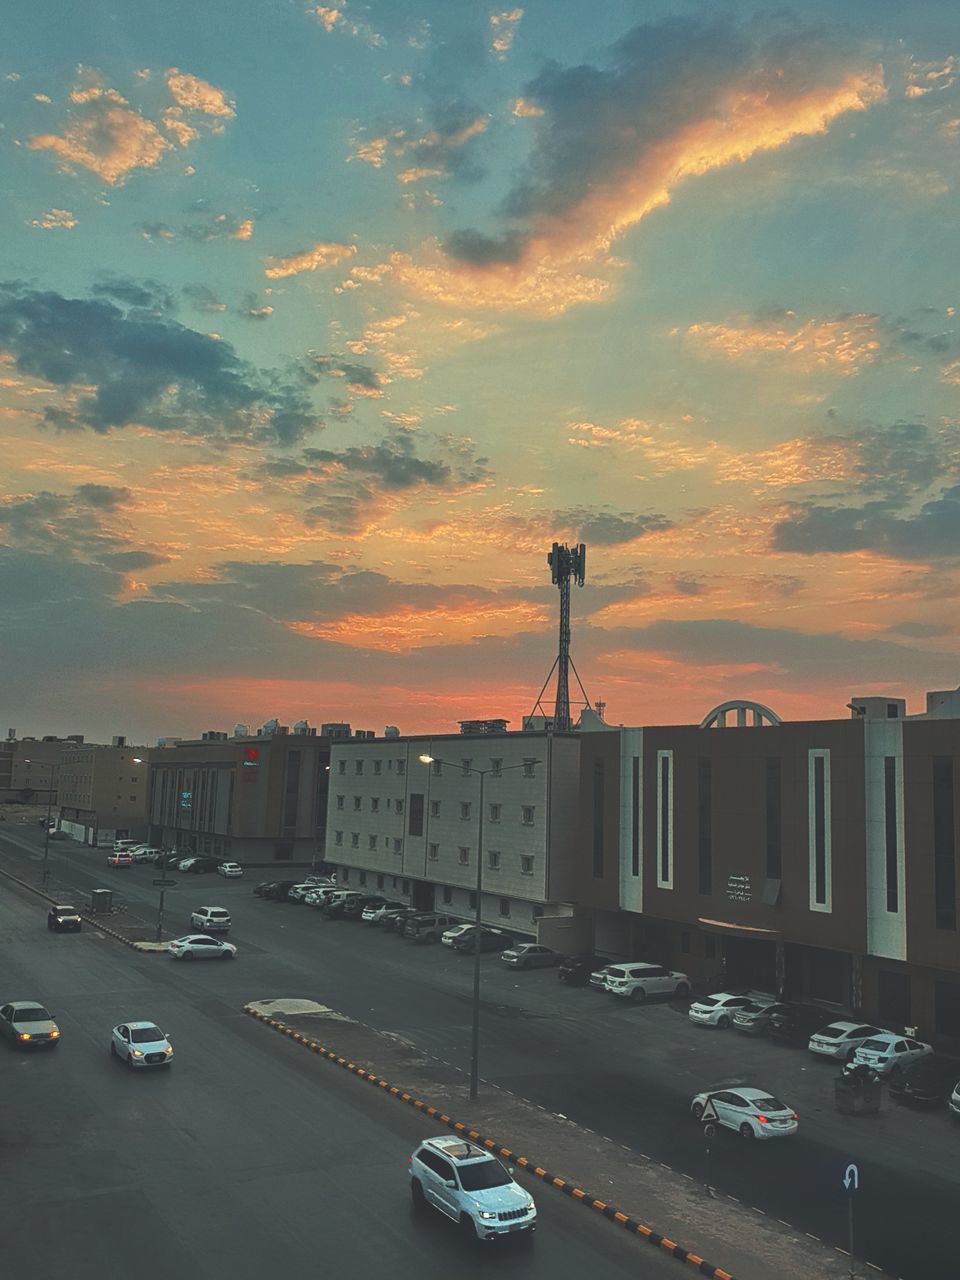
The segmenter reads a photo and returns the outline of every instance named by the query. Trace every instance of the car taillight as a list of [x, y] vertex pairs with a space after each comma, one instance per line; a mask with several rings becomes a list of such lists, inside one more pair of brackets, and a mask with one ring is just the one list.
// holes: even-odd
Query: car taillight
[[798, 1121], [799, 1117], [798, 1118], [798, 1113], [794, 1112], [793, 1114], [792, 1112], [792, 1118], [796, 1121]]

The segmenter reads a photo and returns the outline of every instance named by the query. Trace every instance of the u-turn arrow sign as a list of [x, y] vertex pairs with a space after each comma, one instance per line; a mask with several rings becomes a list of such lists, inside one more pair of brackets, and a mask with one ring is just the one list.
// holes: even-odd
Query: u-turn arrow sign
[[859, 1170], [857, 1165], [851, 1162], [845, 1168], [842, 1180], [844, 1188], [849, 1194], [859, 1190]]

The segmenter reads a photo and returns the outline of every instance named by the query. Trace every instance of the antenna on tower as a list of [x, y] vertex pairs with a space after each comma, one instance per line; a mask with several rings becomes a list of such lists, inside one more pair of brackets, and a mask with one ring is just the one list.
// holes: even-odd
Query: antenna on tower
[[570, 583], [573, 578], [579, 587], [584, 585], [586, 546], [582, 543], [572, 548], [555, 542], [546, 559], [552, 570], [552, 582], [558, 586], [560, 596], [559, 652], [536, 701], [533, 715], [538, 711], [543, 715], [542, 698], [555, 670], [557, 671], [557, 686], [553, 725], [555, 731], [568, 733], [572, 728], [569, 692], [569, 670], [573, 671], [587, 707], [590, 703], [570, 654], [571, 629], [570, 624]]

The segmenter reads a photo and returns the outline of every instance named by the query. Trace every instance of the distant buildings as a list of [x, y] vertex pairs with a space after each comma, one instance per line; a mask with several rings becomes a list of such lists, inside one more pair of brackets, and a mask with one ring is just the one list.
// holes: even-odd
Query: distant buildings
[[146, 748], [127, 745], [124, 737], [115, 737], [111, 745], [68, 741], [63, 744], [57, 776], [57, 790], [60, 829], [87, 844], [111, 845], [117, 837], [145, 837], [150, 777], [149, 773], [150, 751]]

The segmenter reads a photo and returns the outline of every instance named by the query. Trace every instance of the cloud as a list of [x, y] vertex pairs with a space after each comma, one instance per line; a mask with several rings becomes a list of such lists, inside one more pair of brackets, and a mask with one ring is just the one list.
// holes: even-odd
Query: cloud
[[882, 322], [880, 316], [868, 314], [844, 314], [834, 318], [801, 320], [795, 312], [787, 310], [753, 318], [745, 317], [736, 324], [698, 323], [689, 326], [685, 332], [686, 342], [695, 350], [734, 361], [755, 364], [762, 360], [776, 360], [786, 369], [793, 369], [800, 373], [826, 371], [845, 376], [855, 375], [878, 359], [881, 350]]
[[325, 6], [319, 6], [312, 10], [327, 32], [332, 31], [335, 26], [343, 21], [343, 16], [341, 11], [337, 8]]
[[639, 515], [598, 511], [589, 511], [583, 507], [554, 512], [553, 524], [575, 530], [575, 541], [611, 546], [626, 544], [651, 533], [671, 528], [674, 522], [659, 514]]
[[523, 8], [516, 8], [492, 13], [488, 16], [491, 30], [491, 51], [501, 60], [505, 59], [512, 46], [517, 27], [524, 14]]
[[309, 384], [302, 373], [282, 376], [274, 371], [259, 371], [240, 359], [230, 344], [185, 327], [168, 314], [138, 305], [151, 293], [143, 286], [116, 284], [103, 284], [94, 299], [68, 299], [52, 291], [40, 292], [18, 283], [0, 284], [0, 352], [6, 352], [20, 373], [62, 390], [61, 404], [47, 408], [43, 421], [59, 429], [89, 428], [99, 433], [134, 424], [192, 435], [292, 443], [323, 425], [309, 398]]
[[268, 319], [275, 313], [272, 305], [260, 303], [256, 294], [249, 293], [245, 296], [243, 305], [236, 309], [236, 314], [246, 319], [258, 321], [263, 321]]
[[234, 215], [225, 213], [209, 213], [204, 220], [185, 225], [180, 228], [180, 234], [191, 240], [201, 243], [224, 239], [243, 241], [249, 240], [253, 236], [254, 222], [248, 218], [241, 219]]
[[119, 554], [128, 552], [133, 543], [142, 544], [142, 537], [122, 515], [133, 495], [127, 487], [88, 483], [75, 487], [71, 493], [60, 493], [44, 490], [31, 494], [11, 495], [0, 498], [0, 546], [24, 552], [36, 553], [105, 566]]
[[924, 504], [916, 514], [901, 516], [893, 513], [888, 502], [877, 500], [858, 507], [841, 507], [809, 504], [790, 518], [777, 524], [773, 536], [773, 550], [812, 556], [824, 553], [838, 554], [863, 551], [904, 560], [931, 561], [960, 558], [960, 485], [954, 485]]
[[72, 229], [78, 225], [76, 217], [69, 211], [57, 208], [52, 208], [37, 219], [32, 220], [31, 226], [41, 229]]
[[183, 286], [183, 292], [191, 301], [197, 311], [205, 313], [222, 313], [227, 311], [227, 306], [208, 286], [196, 284]]
[[233, 105], [228, 102], [223, 91], [195, 76], [172, 67], [166, 72], [165, 77], [168, 90], [178, 105], [185, 109], [202, 113], [209, 116], [227, 119], [233, 118], [236, 113]]
[[330, 377], [344, 379], [347, 389], [355, 394], [372, 398], [380, 398], [383, 394], [383, 386], [387, 380], [368, 365], [347, 360], [340, 356], [312, 354], [300, 366], [311, 381], [316, 381], [323, 377]]
[[329, 267], [356, 255], [357, 250], [355, 245], [332, 242], [318, 242], [310, 249], [286, 258], [268, 257], [263, 275], [271, 279], [280, 279]]
[[[448, 239], [441, 255], [427, 249], [426, 261], [400, 260], [397, 272], [410, 286], [441, 301], [556, 312], [576, 302], [596, 301], [605, 294], [611, 246], [652, 211], [668, 204], [677, 185], [827, 131], [840, 116], [869, 108], [884, 96], [882, 70], [861, 51], [836, 33], [768, 28], [769, 18], [738, 29], [722, 21], [673, 18], [634, 29], [609, 50], [605, 65], [562, 67], [552, 62], [524, 88], [523, 99], [544, 113], [535, 123], [534, 145], [492, 231], [462, 228]], [[602, 273], [599, 278], [582, 275], [586, 263]]]
[[517, 117], [525, 118], [542, 117], [545, 113], [543, 108], [523, 97], [519, 97], [513, 101], [512, 114]]

